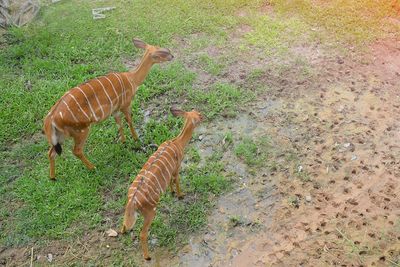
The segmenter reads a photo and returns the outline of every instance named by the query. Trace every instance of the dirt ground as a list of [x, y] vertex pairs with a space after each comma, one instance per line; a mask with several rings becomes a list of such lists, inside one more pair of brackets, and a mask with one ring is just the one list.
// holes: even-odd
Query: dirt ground
[[[240, 181], [234, 190], [221, 198], [208, 220], [208, 225], [204, 231], [190, 239], [189, 244], [173, 253], [153, 248], [153, 261], [139, 263], [146, 266], [399, 266], [400, 258], [400, 126], [400, 40], [389, 39], [376, 41], [363, 52], [348, 50], [347, 55], [315, 44], [305, 44], [290, 48], [290, 53], [304, 58], [310, 65], [313, 75], [305, 76], [300, 73], [303, 69], [293, 67], [278, 75], [270, 66], [270, 59], [262, 57], [262, 51], [255, 49], [237, 59], [221, 75], [221, 79], [243, 86], [248, 82], [250, 71], [256, 67], [263, 70], [257, 82], [266, 85], [270, 88], [245, 107], [236, 118], [217, 121], [199, 128], [198, 132], [202, 137], [200, 154], [204, 157], [212, 153], [213, 147], [225, 142], [219, 133], [232, 131], [235, 142], [246, 136], [257, 137], [270, 136], [273, 152], [269, 161], [277, 163], [278, 168], [250, 168], [238, 160], [232, 151], [227, 150], [222, 159], [226, 164], [226, 173], [232, 174]], [[104, 233], [93, 232], [83, 237], [77, 244], [71, 245], [64, 242], [55, 242], [37, 252], [39, 263], [46, 264], [48, 252], [56, 259], [53, 263], [63, 265], [75, 259], [86, 260], [100, 259], [105, 266], [114, 249], [140, 256], [137, 241], [132, 245], [121, 248], [118, 240], [107, 238]], [[29, 264], [31, 251], [27, 248], [4, 252], [3, 259], [14, 259], [15, 266]], [[199, 73], [198, 84], [204, 86], [212, 82], [212, 78], [191, 64], [192, 58], [185, 58], [187, 67]], [[245, 32], [251, 30], [242, 25], [235, 33], [229, 46], [235, 46]], [[224, 51], [216, 47], [209, 47], [204, 51], [211, 55], [222, 55]], [[188, 46], [188, 40], [176, 40], [183, 47]], [[296, 155], [296, 160], [288, 159], [290, 155]]]
[[[302, 57], [310, 64], [314, 74], [303, 80], [300, 69], [290, 68], [282, 75], [277, 75], [273, 70], [266, 68], [260, 80], [272, 89], [244, 108], [243, 112], [235, 119], [209, 125], [204, 133], [203, 153], [220, 142], [210, 132], [224, 132], [230, 129], [238, 139], [243, 136], [261, 137], [267, 135], [271, 137], [276, 153], [269, 159], [282, 165], [278, 171], [267, 169], [250, 170], [227, 152], [223, 159], [227, 165], [227, 172], [233, 171], [240, 179], [240, 186], [233, 192], [221, 198], [210, 218], [208, 226], [204, 233], [191, 239], [189, 244], [172, 259], [173, 265], [186, 266], [398, 266], [400, 261], [400, 188], [398, 182], [400, 175], [400, 124], [398, 117], [400, 106], [400, 40], [377, 40], [362, 53], [349, 49], [347, 55], [315, 45], [304, 45], [291, 48], [291, 54]], [[269, 65], [268, 61], [252, 51], [252, 55], [245, 54], [245, 59], [232, 66], [225, 74], [226, 79], [243, 86], [251, 68]], [[285, 161], [285, 156], [292, 153], [299, 156], [298, 162]], [[245, 27], [240, 27], [238, 33], [250, 30]]]

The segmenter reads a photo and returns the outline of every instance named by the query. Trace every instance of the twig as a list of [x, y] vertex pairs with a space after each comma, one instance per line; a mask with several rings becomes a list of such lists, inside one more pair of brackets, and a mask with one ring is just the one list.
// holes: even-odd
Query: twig
[[354, 243], [353, 241], [349, 239], [337, 228], [336, 227], [336, 231], [340, 233], [338, 234], [341, 234], [345, 240], [349, 242], [349, 244], [350, 242], [352, 246], [357, 248], [358, 250], [358, 248]]
[[33, 246], [31, 249], [31, 256], [30, 267], [33, 267]]

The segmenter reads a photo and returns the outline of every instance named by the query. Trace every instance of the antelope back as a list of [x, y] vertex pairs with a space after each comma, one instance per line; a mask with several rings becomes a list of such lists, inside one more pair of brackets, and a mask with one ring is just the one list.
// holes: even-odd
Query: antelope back
[[171, 181], [171, 177], [177, 174], [180, 163], [182, 159], [182, 152], [179, 148], [178, 145], [171, 141], [167, 141], [161, 145], [155, 153], [150, 157], [134, 180], [128, 192], [128, 198], [132, 198], [138, 205], [139, 209], [151, 208], [157, 205], [161, 195], [167, 188]]
[[66, 93], [56, 104], [51, 113], [55, 121], [56, 126], [61, 128], [65, 125], [70, 126], [86, 126], [92, 123], [103, 121], [115, 112], [119, 110], [123, 107], [129, 106], [136, 89], [136, 86], [126, 77], [124, 73], [110, 73], [108, 75], [96, 78], [73, 88]]

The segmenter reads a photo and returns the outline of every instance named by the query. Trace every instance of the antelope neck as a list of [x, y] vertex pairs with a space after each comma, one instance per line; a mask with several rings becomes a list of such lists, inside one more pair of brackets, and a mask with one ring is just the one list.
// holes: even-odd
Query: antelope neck
[[148, 52], [146, 51], [139, 65], [136, 69], [130, 71], [128, 74], [129, 79], [137, 86], [141, 85], [145, 79], [151, 68], [154, 63], [151, 58]]
[[184, 126], [181, 132], [175, 139], [177, 141], [183, 146], [181, 147], [185, 147], [192, 137], [193, 132], [195, 127], [191, 119], [187, 118], [186, 117]]

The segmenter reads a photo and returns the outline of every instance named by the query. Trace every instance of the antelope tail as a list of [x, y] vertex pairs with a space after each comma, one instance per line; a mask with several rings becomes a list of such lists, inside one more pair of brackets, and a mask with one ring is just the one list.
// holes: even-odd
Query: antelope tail
[[127, 231], [131, 230], [134, 226], [136, 222], [137, 214], [136, 207], [136, 203], [134, 203], [133, 199], [129, 199], [129, 200], [126, 206], [125, 211], [123, 225], [121, 231], [121, 233], [125, 233]]
[[45, 120], [43, 132], [44, 132], [49, 142], [53, 147], [53, 148], [58, 155], [61, 155], [62, 151], [61, 141], [60, 138], [62, 134], [62, 133], [59, 132], [55, 126], [54, 122], [48, 117]]

